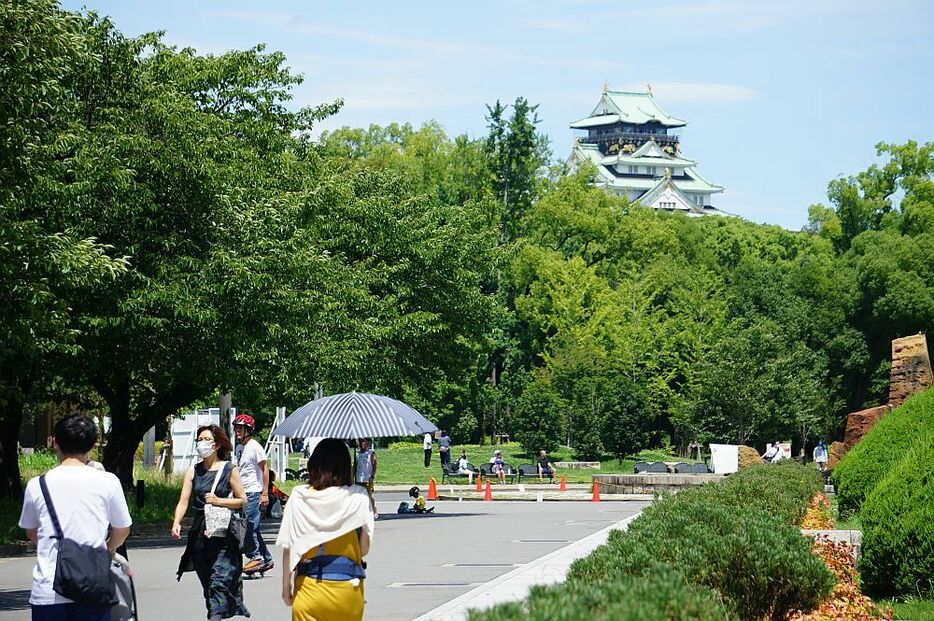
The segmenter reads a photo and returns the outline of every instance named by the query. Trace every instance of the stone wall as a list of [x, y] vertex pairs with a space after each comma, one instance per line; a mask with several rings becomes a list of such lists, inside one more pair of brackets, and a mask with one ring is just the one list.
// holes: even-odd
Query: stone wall
[[910, 396], [934, 386], [934, 375], [927, 347], [926, 335], [920, 334], [892, 340], [892, 364], [890, 372], [890, 387], [888, 404], [851, 413], [848, 417], [843, 443], [835, 442], [831, 447], [828, 467], [832, 469], [843, 455], [860, 441], [872, 427], [892, 409], [899, 406]]
[[859, 442], [874, 425], [890, 411], [890, 405], [884, 405], [852, 413], [848, 415], [844, 438], [844, 452], [848, 451]]
[[684, 488], [693, 487], [707, 483], [721, 481], [726, 475], [708, 474], [617, 474], [615, 475], [594, 475], [593, 480], [599, 482], [601, 492], [609, 494], [652, 494], [656, 492], [674, 492]]
[[926, 335], [920, 334], [893, 340], [892, 345], [892, 363], [890, 375], [890, 388], [888, 404], [892, 407], [897, 407], [913, 394], [921, 392], [934, 385], [934, 376], [926, 341]]

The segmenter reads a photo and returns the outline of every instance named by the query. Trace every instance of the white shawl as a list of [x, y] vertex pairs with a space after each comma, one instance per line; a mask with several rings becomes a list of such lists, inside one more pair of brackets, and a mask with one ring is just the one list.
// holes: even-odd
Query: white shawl
[[374, 527], [374, 516], [366, 489], [356, 485], [340, 487], [331, 487], [318, 491], [304, 484], [293, 489], [285, 506], [276, 544], [290, 551], [290, 570], [294, 571], [302, 556], [309, 550], [361, 527], [372, 540]]

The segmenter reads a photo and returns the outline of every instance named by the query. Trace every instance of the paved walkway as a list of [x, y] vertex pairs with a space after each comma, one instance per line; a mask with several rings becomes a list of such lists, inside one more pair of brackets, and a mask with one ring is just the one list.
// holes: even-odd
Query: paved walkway
[[[437, 502], [435, 516], [397, 516], [394, 511], [400, 501], [410, 501], [406, 493], [377, 493], [380, 517], [368, 562], [366, 619], [373, 621], [407, 621], [427, 614], [486, 585], [506, 582], [513, 585], [513, 575], [523, 574], [519, 570], [587, 538], [639, 512], [648, 502]], [[203, 621], [205, 615], [200, 586], [194, 574], [187, 574], [177, 583], [174, 575], [183, 546], [163, 535], [131, 539], [130, 557], [137, 579], [142, 620]], [[0, 559], [0, 621], [29, 621], [28, 595], [34, 556]], [[264, 578], [246, 581], [244, 586], [246, 605], [258, 621], [289, 619], [289, 612], [280, 599], [281, 572], [279, 567]], [[265, 524], [267, 542], [275, 539], [276, 524]], [[278, 563], [282, 552], [273, 550]]]
[[606, 542], [612, 530], [626, 529], [631, 521], [639, 516], [636, 514], [623, 519], [613, 525], [533, 561], [520, 566], [504, 575], [488, 582], [417, 618], [413, 621], [463, 621], [467, 619], [469, 609], [482, 610], [498, 604], [523, 599], [533, 586], [555, 584], [563, 581], [573, 561], [585, 556]]

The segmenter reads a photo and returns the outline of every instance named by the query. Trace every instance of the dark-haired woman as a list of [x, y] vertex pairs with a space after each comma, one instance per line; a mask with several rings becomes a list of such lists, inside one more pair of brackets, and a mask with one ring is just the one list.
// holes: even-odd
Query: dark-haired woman
[[368, 553], [374, 526], [374, 517], [369, 494], [364, 487], [352, 484], [350, 455], [344, 442], [334, 439], [325, 439], [316, 446], [308, 462], [309, 485], [296, 487], [292, 492], [286, 505], [276, 543], [283, 548], [283, 601], [292, 608], [292, 621], [358, 621], [363, 618], [364, 596], [362, 558]]
[[171, 531], [172, 538], [180, 539], [180, 522], [187, 511], [190, 498], [194, 490], [195, 517], [188, 535], [187, 545], [178, 569], [178, 581], [184, 572], [195, 570], [201, 582], [209, 621], [219, 621], [236, 615], [251, 616], [243, 603], [240, 552], [236, 539], [227, 532], [219, 536], [209, 536], [205, 531], [204, 507], [209, 504], [234, 510], [240, 509], [247, 501], [238, 470], [230, 465], [229, 459], [232, 449], [231, 441], [218, 425], [209, 425], [198, 428], [196, 450], [202, 461], [186, 472]]

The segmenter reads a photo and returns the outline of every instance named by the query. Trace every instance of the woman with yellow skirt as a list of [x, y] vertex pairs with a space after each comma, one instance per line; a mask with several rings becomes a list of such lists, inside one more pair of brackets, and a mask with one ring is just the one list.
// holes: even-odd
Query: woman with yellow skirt
[[373, 532], [375, 518], [367, 489], [352, 484], [350, 456], [347, 447], [338, 439], [325, 439], [317, 445], [308, 462], [309, 485], [294, 488], [286, 504], [276, 543], [283, 548], [283, 601], [292, 608], [292, 621], [361, 621], [364, 613], [364, 581], [363, 556], [368, 552]]

